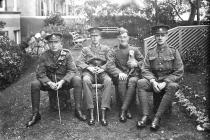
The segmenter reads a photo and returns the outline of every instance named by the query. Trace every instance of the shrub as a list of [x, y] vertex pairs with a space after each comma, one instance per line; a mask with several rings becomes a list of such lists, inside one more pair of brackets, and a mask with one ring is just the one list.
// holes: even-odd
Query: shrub
[[204, 54], [205, 51], [201, 51], [204, 49], [201, 46], [197, 45], [196, 45], [192, 47], [185, 50], [185, 51], [182, 55], [182, 59], [185, 67], [185, 71], [188, 72], [194, 73], [197, 72], [205, 67], [206, 61], [207, 59], [205, 55]]
[[9, 84], [10, 84], [16, 79], [20, 76], [22, 70], [24, 65], [24, 56], [19, 46], [17, 46], [14, 42], [10, 41], [7, 37], [1, 37], [0, 40], [0, 89], [4, 88]]
[[6, 22], [2, 21], [0, 21], [0, 28], [4, 28], [4, 27], [6, 24]]
[[54, 14], [53, 14], [45, 19], [44, 22], [44, 26], [55, 25], [57, 26], [64, 25], [64, 19], [62, 18], [60, 13], [56, 13]]
[[141, 36], [141, 38], [144, 38], [149, 36], [150, 34], [150, 27], [152, 26], [152, 22], [149, 21], [141, 17], [133, 16], [99, 16], [101, 17], [97, 16], [90, 21], [88, 21], [94, 25], [92, 26], [108, 26], [123, 27], [127, 29], [129, 33], [130, 36]]

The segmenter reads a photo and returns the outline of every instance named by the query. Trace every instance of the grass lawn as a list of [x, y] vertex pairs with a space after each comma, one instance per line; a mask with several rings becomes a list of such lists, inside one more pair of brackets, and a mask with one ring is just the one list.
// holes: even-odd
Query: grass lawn
[[[28, 70], [23, 74], [19, 80], [11, 85], [11, 86], [0, 92], [0, 140], [7, 139], [24, 140], [59, 140], [80, 139], [84, 140], [88, 139], [95, 140], [99, 140], [110, 139], [114, 140], [133, 139], [156, 140], [162, 139], [163, 140], [169, 139], [174, 140], [202, 140], [210, 138], [210, 134], [206, 133], [201, 133], [196, 131], [195, 124], [195, 120], [191, 119], [186, 113], [181, 110], [179, 105], [174, 104], [172, 114], [163, 118], [161, 122], [161, 126], [160, 130], [156, 132], [152, 132], [149, 130], [149, 126], [144, 129], [140, 130], [136, 129], [136, 122], [139, 118], [139, 112], [141, 112], [141, 109], [137, 107], [132, 111], [133, 115], [133, 119], [129, 120], [125, 123], [120, 123], [118, 118], [119, 112], [118, 108], [114, 99], [112, 107], [107, 117], [110, 124], [106, 127], [102, 127], [100, 123], [96, 123], [95, 126], [90, 126], [85, 122], [80, 121], [75, 118], [73, 108], [70, 110], [61, 112], [62, 120], [62, 124], [59, 124], [58, 112], [53, 112], [49, 111], [49, 106], [48, 95], [42, 91], [41, 97], [40, 112], [42, 116], [42, 120], [34, 126], [29, 128], [25, 128], [25, 123], [29, 118], [31, 114], [30, 82], [35, 79], [35, 68], [38, 63], [28, 63]], [[186, 73], [184, 77], [184, 83], [188, 85], [191, 88], [195, 90], [199, 97], [204, 97], [205, 92], [202, 88], [202, 82], [206, 75], [190, 74]], [[102, 40], [103, 43], [112, 46], [117, 43], [117, 39], [109, 39], [105, 40]], [[75, 50], [77, 51], [72, 51], [72, 53], [76, 59], [80, 52], [79, 50]], [[190, 98], [196, 95], [193, 93], [189, 93], [184, 93]], [[197, 105], [200, 106], [202, 102], [198, 101]], [[201, 85], [197, 85], [200, 81]], [[198, 100], [194, 99], [195, 103]], [[202, 80], [198, 80], [199, 77]]]

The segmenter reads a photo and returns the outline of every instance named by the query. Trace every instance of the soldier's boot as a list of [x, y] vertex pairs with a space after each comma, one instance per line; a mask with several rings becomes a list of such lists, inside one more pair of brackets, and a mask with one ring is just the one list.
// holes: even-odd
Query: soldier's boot
[[124, 101], [125, 97], [125, 96], [127, 89], [126, 84], [127, 86], [127, 81], [121, 80], [119, 80], [117, 87], [117, 92], [119, 99], [118, 99], [120, 103], [119, 106], [120, 104], [120, 108], [121, 107]]
[[75, 109], [75, 115], [78, 119], [82, 121], [86, 121], [87, 120], [86, 115], [84, 115], [80, 109]]
[[145, 89], [138, 88], [138, 95], [140, 102], [140, 104], [142, 108], [143, 118], [142, 116], [141, 120], [137, 121], [137, 128], [141, 128], [140, 129], [145, 127], [147, 124], [151, 122], [149, 114], [150, 114], [149, 111], [150, 113], [149, 103], [149, 99], [148, 94]]
[[158, 117], [155, 117], [152, 122], [151, 125], [150, 130], [153, 131], [157, 131], [159, 129], [160, 125], [160, 120], [162, 120]]
[[26, 127], [29, 127], [35, 124], [40, 120], [41, 120], [41, 116], [39, 112], [40, 96], [40, 89], [41, 85], [39, 81], [35, 81], [31, 83], [31, 93], [32, 109], [32, 115], [30, 119], [26, 124]]
[[129, 109], [128, 109], [126, 113], [126, 118], [128, 119], [132, 119], [132, 115]]
[[129, 109], [128, 110], [130, 103], [131, 105], [131, 102], [135, 94], [135, 86], [129, 86], [125, 95], [124, 101], [122, 106], [121, 109], [121, 110], [125, 110], [126, 112], [126, 116], [128, 119], [132, 119], [132, 116]]
[[165, 90], [166, 90], [163, 96], [159, 106], [157, 110], [157, 114], [156, 112], [155, 117], [153, 121], [151, 126], [151, 130], [158, 130], [160, 125], [160, 121], [162, 116], [169, 107], [170, 105], [171, 107], [172, 100], [176, 91], [178, 90], [178, 84], [174, 83], [168, 83], [168, 84]]
[[148, 125], [151, 121], [149, 117], [149, 116], [144, 115], [139, 122], [138, 120], [137, 123], [137, 128], [141, 129], [142, 128], [146, 127], [146, 125]]
[[74, 79], [75, 81], [74, 80], [75, 87], [74, 85], [74, 90], [73, 94], [74, 92], [75, 106], [75, 115], [78, 119], [82, 121], [86, 121], [87, 119], [86, 115], [83, 114], [81, 108], [82, 93], [81, 80], [78, 76], [78, 78], [75, 77]]
[[153, 97], [153, 113], [156, 114], [159, 107], [159, 106], [164, 94], [165, 94], [165, 91], [160, 92], [162, 93], [156, 94], [154, 92]]
[[121, 110], [119, 117], [119, 121], [123, 123], [127, 121], [126, 115], [126, 111], [125, 110]]
[[88, 125], [94, 125], [95, 123], [94, 113], [94, 109], [89, 109], [89, 116]]
[[107, 126], [108, 124], [108, 123], [106, 119], [106, 108], [102, 108], [104, 109], [101, 109], [101, 122], [102, 126]]
[[35, 113], [32, 115], [30, 120], [26, 123], [26, 127], [29, 127], [35, 124], [40, 120], [41, 120], [41, 116], [38, 112], [36, 113]]

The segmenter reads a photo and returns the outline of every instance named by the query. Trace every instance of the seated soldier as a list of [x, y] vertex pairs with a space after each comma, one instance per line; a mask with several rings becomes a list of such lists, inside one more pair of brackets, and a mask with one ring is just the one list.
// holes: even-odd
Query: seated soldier
[[183, 75], [184, 71], [183, 64], [178, 50], [171, 46], [167, 44], [168, 35], [168, 31], [169, 27], [165, 25], [160, 25], [152, 27], [153, 34], [155, 34], [155, 38], [157, 45], [153, 47], [148, 49], [144, 64], [142, 68], [142, 75], [144, 79], [139, 80], [137, 85], [138, 89], [138, 93], [143, 112], [143, 116], [140, 121], [137, 122], [137, 127], [142, 128], [146, 126], [150, 121], [150, 113], [148, 92], [153, 92], [153, 100], [159, 100], [158, 102], [154, 102], [154, 106], [155, 116], [153, 120], [150, 128], [155, 131], [158, 130], [160, 124], [160, 120], [164, 113], [168, 108], [171, 104], [173, 97], [175, 93], [178, 89], [178, 82]]
[[77, 62], [77, 66], [82, 69], [83, 83], [83, 91], [87, 109], [89, 110], [89, 119], [88, 123], [89, 125], [93, 125], [95, 121], [94, 114], [94, 105], [93, 96], [94, 98], [92, 84], [96, 82], [95, 77], [96, 75], [97, 77], [97, 83], [102, 83], [104, 86], [101, 99], [101, 124], [104, 126], [108, 125], [108, 123], [106, 119], [106, 113], [107, 109], [110, 109], [111, 95], [111, 91], [112, 83], [111, 78], [105, 73], [107, 60], [107, 55], [109, 48], [110, 47], [100, 44], [101, 34], [101, 30], [102, 29], [94, 27], [96, 28], [91, 28], [88, 30], [90, 34], [91, 38], [91, 45], [83, 48], [80, 56]]
[[82, 114], [80, 106], [81, 102], [82, 94], [81, 77], [76, 75], [77, 71], [76, 66], [74, 62], [71, 54], [69, 50], [63, 49], [62, 50], [63, 47], [61, 43], [62, 35], [63, 34], [57, 33], [53, 33], [51, 34], [46, 36], [45, 38], [48, 42], [50, 49], [44, 53], [40, 56], [39, 63], [36, 71], [36, 75], [37, 79], [31, 83], [31, 90], [32, 112], [32, 116], [30, 120], [31, 121], [28, 121], [26, 125], [27, 127], [31, 126], [41, 119], [41, 115], [39, 114], [40, 98], [40, 90], [49, 91], [54, 91], [62, 89], [69, 90], [70, 88], [74, 88], [75, 110], [75, 114], [77, 118], [83, 121], [87, 120], [86, 119], [86, 116]]
[[120, 115], [120, 122], [126, 122], [127, 118], [131, 119], [132, 117], [129, 111], [129, 107], [130, 103], [135, 95], [136, 95], [136, 91], [137, 81], [140, 77], [140, 71], [143, 61], [143, 56], [137, 47], [133, 47], [128, 44], [129, 40], [129, 37], [126, 29], [122, 28], [119, 29], [119, 34], [118, 38], [119, 40], [119, 44], [118, 46], [114, 46], [112, 50], [111, 49], [108, 55], [107, 71], [113, 78], [114, 83], [116, 83], [117, 91], [119, 95], [121, 103], [122, 103]]

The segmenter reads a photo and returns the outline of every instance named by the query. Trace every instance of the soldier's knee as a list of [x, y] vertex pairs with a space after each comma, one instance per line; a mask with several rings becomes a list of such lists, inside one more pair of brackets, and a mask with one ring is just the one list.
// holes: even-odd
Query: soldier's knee
[[178, 83], [170, 82], [169, 82], [166, 87], [168, 89], [173, 89], [178, 90], [179, 88], [179, 87]]
[[104, 80], [104, 85], [111, 85], [112, 83], [112, 79], [110, 77], [106, 77]]
[[92, 82], [91, 83], [91, 78], [89, 76], [85, 75], [83, 78], [82, 82], [84, 83], [82, 84], [91, 84]]
[[37, 80], [35, 80], [31, 82], [31, 88], [34, 89], [40, 89], [41, 85], [41, 82]]
[[148, 80], [146, 79], [139, 79], [137, 82], [137, 88], [140, 89], [147, 89], [148, 87]]
[[126, 86], [127, 82], [127, 80], [118, 80], [118, 85], [121, 85]]
[[138, 78], [136, 77], [132, 77], [129, 79], [128, 86], [136, 86], [137, 84]]
[[75, 76], [72, 78], [74, 85], [75, 86], [81, 86], [82, 82], [81, 77], [79, 76]]

